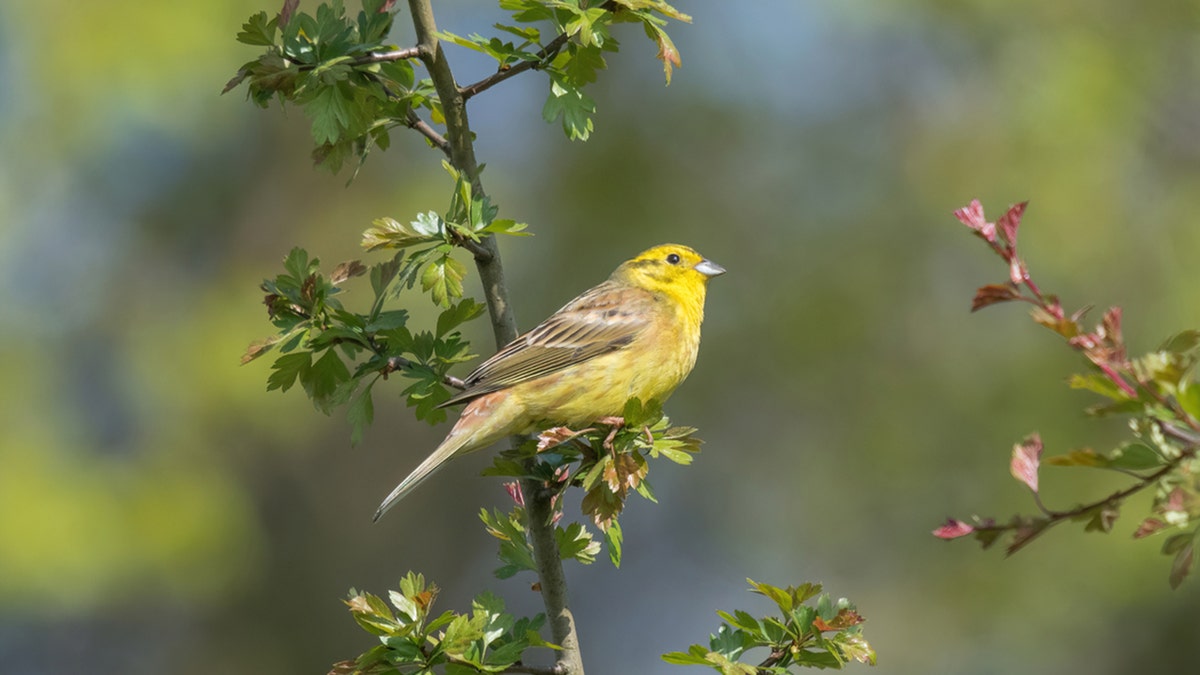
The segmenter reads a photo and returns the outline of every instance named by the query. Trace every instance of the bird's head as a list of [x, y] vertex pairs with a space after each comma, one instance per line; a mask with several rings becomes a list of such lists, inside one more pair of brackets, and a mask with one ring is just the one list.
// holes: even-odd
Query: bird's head
[[690, 247], [676, 244], [664, 244], [649, 249], [621, 265], [613, 274], [613, 279], [657, 293], [664, 293], [681, 300], [689, 296], [702, 302], [708, 279], [726, 273], [723, 267], [706, 259]]

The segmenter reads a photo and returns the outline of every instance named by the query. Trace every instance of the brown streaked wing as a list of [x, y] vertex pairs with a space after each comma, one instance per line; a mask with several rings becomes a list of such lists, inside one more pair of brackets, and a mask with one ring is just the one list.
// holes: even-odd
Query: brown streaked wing
[[620, 285], [607, 281], [580, 295], [536, 327], [516, 339], [479, 366], [465, 381], [467, 389], [440, 405], [446, 406], [467, 402], [477, 397], [555, 372], [627, 346], [650, 324], [644, 309], [654, 301], [649, 291]]

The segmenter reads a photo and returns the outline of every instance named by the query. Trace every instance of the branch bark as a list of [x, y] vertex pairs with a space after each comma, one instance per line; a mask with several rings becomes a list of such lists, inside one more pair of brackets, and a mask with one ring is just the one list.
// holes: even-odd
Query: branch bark
[[[525, 480], [522, 485], [527, 497], [528, 528], [533, 546], [546, 614], [550, 621], [552, 641], [561, 646], [553, 672], [563, 675], [583, 675], [584, 671], [573, 616], [567, 604], [567, 588], [551, 519], [552, 512], [551, 493], [536, 481]], [[474, 151], [464, 98], [459, 89], [436, 34], [436, 26], [430, 0], [409, 0], [420, 56], [428, 71], [442, 104], [451, 163], [469, 178], [477, 194], [484, 194]], [[503, 347], [517, 337], [516, 322], [509, 302], [500, 255], [494, 236], [487, 236], [472, 251], [483, 286], [497, 348]]]

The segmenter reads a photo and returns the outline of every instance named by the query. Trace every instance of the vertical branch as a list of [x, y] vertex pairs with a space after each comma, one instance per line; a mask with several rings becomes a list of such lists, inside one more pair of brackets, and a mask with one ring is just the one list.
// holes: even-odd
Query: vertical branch
[[[469, 178], [477, 194], [483, 195], [465, 104], [436, 34], [436, 26], [430, 0], [408, 0], [417, 38], [420, 57], [428, 70], [442, 105], [450, 151], [451, 163]], [[515, 317], [510, 306], [498, 249], [494, 236], [489, 235], [481, 241], [481, 245], [475, 252], [475, 262], [480, 275], [496, 341], [498, 347], [508, 344], [517, 336]]]
[[[563, 648], [557, 653], [555, 672], [565, 675], [584, 675], [573, 616], [568, 606], [566, 581], [554, 534], [551, 494], [537, 481], [527, 479], [522, 481], [527, 500], [528, 523], [542, 595], [551, 628], [552, 641]], [[436, 35], [436, 27], [430, 0], [409, 0], [420, 56], [429, 72], [442, 106], [451, 163], [469, 178], [477, 194], [484, 195], [470, 132], [465, 103]], [[517, 336], [516, 324], [508, 297], [501, 260], [494, 236], [487, 236], [474, 251], [476, 265], [482, 281], [497, 346], [502, 348]]]
[[567, 586], [562, 563], [554, 533], [552, 493], [542, 482], [535, 479], [526, 478], [521, 480], [521, 488], [526, 497], [527, 525], [529, 531], [543, 599], [552, 634], [552, 641], [562, 648], [557, 653], [556, 671], [564, 675], [583, 675], [584, 671], [574, 618], [568, 605]]

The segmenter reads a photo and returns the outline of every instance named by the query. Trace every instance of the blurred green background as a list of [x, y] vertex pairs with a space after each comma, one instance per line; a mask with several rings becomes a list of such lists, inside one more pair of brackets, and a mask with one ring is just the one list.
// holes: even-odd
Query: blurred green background
[[[685, 63], [669, 89], [643, 35], [629, 30], [593, 93], [600, 108], [592, 141], [573, 144], [539, 118], [546, 80], [528, 73], [471, 101], [487, 186], [505, 216], [528, 222], [537, 237], [502, 241], [519, 320], [527, 328], [641, 248], [668, 240], [689, 243], [731, 271], [712, 285], [699, 367], [667, 406], [675, 421], [700, 425], [707, 446], [694, 467], [657, 466], [658, 505], [636, 500], [625, 516], [625, 567], [568, 567], [589, 673], [676, 673], [657, 656], [701, 640], [718, 624], [715, 608], [767, 609], [745, 590], [745, 576], [778, 585], [814, 580], [858, 603], [883, 673], [1118, 673], [1195, 667], [1197, 582], [1169, 592], [1158, 540], [1132, 542], [1139, 499], [1109, 537], [1061, 528], [1013, 558], [929, 536], [947, 515], [1007, 515], [1032, 506], [1006, 469], [1010, 445], [1036, 429], [1052, 455], [1084, 444], [1105, 449], [1122, 437], [1122, 425], [1083, 417], [1090, 396], [1062, 386], [1080, 360], [1014, 305], [968, 314], [974, 287], [1004, 279], [1004, 267], [949, 214], [977, 196], [994, 219], [1009, 202], [1031, 199], [1020, 241], [1036, 280], [1069, 306], [1123, 304], [1131, 347], [1150, 350], [1168, 333], [1200, 325], [1200, 6], [1190, 0], [680, 2], [696, 23], [671, 29]], [[259, 0], [168, 3], [17, 1], [0, 4], [0, 284], [0, 422], [0, 669], [7, 673], [316, 673], [371, 646], [339, 601], [350, 586], [383, 592], [412, 568], [441, 584], [443, 606], [462, 609], [477, 590], [494, 589], [519, 613], [540, 611], [527, 579], [494, 580], [494, 546], [475, 518], [480, 506], [505, 502], [498, 481], [477, 477], [487, 453], [455, 462], [376, 526], [369, 519], [379, 500], [446, 432], [413, 422], [399, 395], [401, 380], [376, 391], [377, 422], [360, 448], [350, 448], [345, 419], [317, 414], [300, 393], [266, 393], [267, 364], [236, 365], [247, 342], [270, 333], [257, 285], [295, 244], [331, 263], [360, 256], [358, 238], [373, 218], [444, 209], [448, 184], [437, 157], [415, 134], [394, 134], [392, 151], [372, 156], [353, 185], [310, 167], [308, 125], [301, 111], [260, 110], [220, 87], [255, 51], [232, 38]], [[1121, 483], [1105, 475], [1047, 468], [1042, 490], [1052, 506], [1103, 495]], [[440, 28], [485, 33], [500, 16], [490, 3], [437, 2]], [[452, 47], [461, 82], [486, 75], [490, 64]], [[492, 350], [481, 322], [470, 327], [481, 354]], [[402, 12], [395, 41], [412, 41]]]

